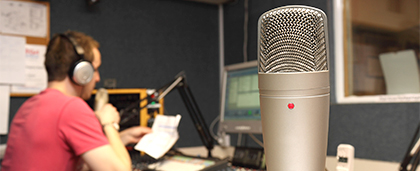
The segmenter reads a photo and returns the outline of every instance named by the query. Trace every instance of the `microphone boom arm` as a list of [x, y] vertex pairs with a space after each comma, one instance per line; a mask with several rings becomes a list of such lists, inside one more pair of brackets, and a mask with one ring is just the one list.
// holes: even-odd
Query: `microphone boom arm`
[[[189, 87], [186, 82], [185, 76], [182, 71], [173, 81], [167, 84], [161, 88], [156, 91], [160, 94], [152, 100], [154, 101], [158, 101], [164, 97], [170, 92], [175, 89], [178, 89], [180, 94], [187, 109], [196, 129], [204, 146], [208, 149], [208, 158], [212, 158], [211, 151], [214, 148], [213, 139], [210, 133], [209, 128], [206, 124], [201, 112], [191, 91]], [[143, 98], [130, 105], [124, 109], [120, 110], [120, 116], [129, 111], [133, 109], [141, 102], [149, 98]], [[124, 124], [135, 115], [131, 115], [121, 120], [120, 124]], [[146, 105], [140, 107], [140, 110], [148, 106]]]
[[206, 124], [202, 114], [190, 89], [186, 82], [185, 76], [182, 74], [183, 75], [176, 77], [169, 86], [158, 96], [157, 100], [159, 100], [165, 96], [174, 89], [177, 88], [180, 94], [187, 109], [196, 129], [200, 136], [200, 138], [204, 146], [207, 148], [208, 152], [208, 158], [212, 157], [211, 152], [214, 146], [213, 142], [213, 138], [212, 138], [210, 133], [209, 128]]

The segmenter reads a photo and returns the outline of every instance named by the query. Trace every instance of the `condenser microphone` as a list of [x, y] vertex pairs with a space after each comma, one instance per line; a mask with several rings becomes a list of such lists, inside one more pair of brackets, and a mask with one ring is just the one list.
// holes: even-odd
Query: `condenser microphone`
[[305, 6], [293, 5], [276, 8], [266, 12], [260, 16], [258, 23], [258, 73], [262, 127], [267, 169], [271, 171], [323, 171], [325, 167], [328, 133], [328, 126], [330, 101], [328, 37], [327, 30], [327, 19], [324, 12], [316, 8]]
[[99, 89], [98, 89], [96, 94], [95, 96], [94, 111], [97, 111], [103, 108], [103, 106], [109, 102], [109, 98], [108, 91], [106, 89], [102, 88], [101, 88]]

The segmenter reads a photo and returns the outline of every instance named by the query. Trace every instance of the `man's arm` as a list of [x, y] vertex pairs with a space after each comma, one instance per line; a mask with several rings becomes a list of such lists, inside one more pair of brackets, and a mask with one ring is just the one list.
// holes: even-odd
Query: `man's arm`
[[142, 126], [134, 126], [129, 128], [128, 128], [120, 132], [119, 133], [120, 138], [124, 145], [133, 144], [138, 143], [140, 140], [144, 135], [152, 132], [151, 128]]
[[131, 171], [131, 167], [132, 166], [128, 167], [124, 164], [120, 160], [115, 153], [111, 145], [105, 145], [88, 151], [82, 154], [81, 156], [84, 161], [84, 165], [88, 167], [83, 167], [84, 169], [83, 170], [104, 171]]
[[[151, 132], [151, 129], [148, 127], [139, 126], [135, 126], [126, 129], [123, 131], [119, 132], [119, 136], [123, 144], [126, 145], [136, 143], [138, 143], [143, 136]], [[90, 170], [90, 169], [85, 162], [84, 164], [80, 170]], [[98, 152], [99, 154], [106, 153], [108, 152]], [[98, 168], [99, 171], [102, 168]], [[109, 168], [110, 168], [110, 166], [106, 166]], [[112, 159], [115, 160], [119, 160], [117, 159]], [[90, 162], [93, 163], [94, 161]], [[96, 157], [91, 157], [94, 158]], [[103, 160], [102, 158], [101, 160]]]
[[103, 128], [104, 132], [108, 139], [111, 146], [118, 157], [123, 163], [124, 165], [129, 166], [129, 167], [131, 171], [131, 159], [128, 152], [120, 138], [119, 133], [113, 126], [112, 124], [105, 124]]
[[113, 127], [112, 123], [118, 123], [120, 118], [118, 113], [115, 107], [110, 104], [106, 104], [100, 111], [96, 112], [96, 114], [100, 122], [103, 127], [103, 130], [109, 142], [109, 145], [105, 145], [88, 151], [82, 154], [82, 158], [91, 170], [131, 170], [131, 160], [129, 154], [120, 138], [118, 131]]

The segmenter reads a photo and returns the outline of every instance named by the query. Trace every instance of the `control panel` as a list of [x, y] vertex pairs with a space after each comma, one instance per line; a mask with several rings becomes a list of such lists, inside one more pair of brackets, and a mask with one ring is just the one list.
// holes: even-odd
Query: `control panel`
[[[154, 101], [153, 95], [155, 97], [154, 89], [138, 88], [136, 89], [107, 89], [109, 97], [109, 103], [115, 106], [120, 113], [121, 116], [120, 123], [121, 130], [134, 126], [139, 126], [137, 125], [146, 126], [150, 126], [153, 119], [157, 114], [164, 114], [163, 105], [164, 101], [163, 98], [158, 101]], [[91, 98], [87, 102], [93, 109], [95, 96], [97, 90], [94, 90]]]

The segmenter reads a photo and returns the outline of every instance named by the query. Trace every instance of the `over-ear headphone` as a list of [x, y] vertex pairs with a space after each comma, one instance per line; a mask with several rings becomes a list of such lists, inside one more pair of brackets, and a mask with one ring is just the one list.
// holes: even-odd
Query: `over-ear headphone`
[[71, 65], [69, 71], [69, 78], [75, 83], [79, 85], [85, 85], [91, 81], [93, 77], [94, 71], [94, 69], [92, 63], [84, 59], [84, 51], [83, 49], [77, 42], [73, 37], [67, 34], [60, 34], [60, 36], [65, 38], [70, 41], [74, 48], [73, 48], [76, 54], [79, 58], [76, 62]]

